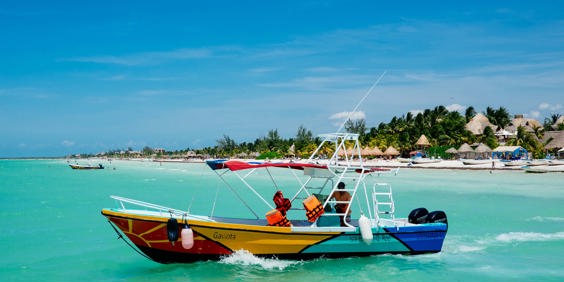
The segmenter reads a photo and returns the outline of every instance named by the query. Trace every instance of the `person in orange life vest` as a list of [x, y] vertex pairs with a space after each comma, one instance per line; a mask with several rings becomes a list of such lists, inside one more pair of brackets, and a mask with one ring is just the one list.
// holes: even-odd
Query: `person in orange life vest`
[[291, 208], [291, 203], [289, 199], [288, 198], [284, 198], [282, 193], [281, 191], [277, 191], [274, 196], [273, 199], [274, 202], [276, 206], [276, 209], [279, 210], [282, 215], [285, 216], [287, 211]]
[[[345, 189], [345, 185], [343, 182], [339, 182], [337, 188], [340, 190], [335, 191], [332, 196], [337, 201], [345, 201], [350, 202], [351, 200], [351, 196], [349, 192], [345, 191], [338, 191]], [[337, 213], [345, 213], [349, 205], [348, 203], [338, 203], [335, 205], [335, 209]], [[345, 221], [350, 223], [351, 219], [351, 211], [349, 210], [346, 216], [340, 216], [341, 220], [341, 226], [346, 226]]]

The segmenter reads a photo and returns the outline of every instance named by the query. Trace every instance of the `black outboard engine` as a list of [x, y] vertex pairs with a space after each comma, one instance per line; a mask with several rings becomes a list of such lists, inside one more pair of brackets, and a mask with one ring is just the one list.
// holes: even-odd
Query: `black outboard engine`
[[426, 208], [422, 207], [423, 208], [417, 208], [411, 211], [408, 217], [408, 222], [410, 223], [417, 224], [421, 224], [426, 222], [429, 213], [428, 210]]
[[448, 222], [446, 214], [444, 211], [433, 211], [427, 215], [426, 222], [430, 223], [434, 223], [436, 222], [441, 223], [445, 223], [448, 227]]

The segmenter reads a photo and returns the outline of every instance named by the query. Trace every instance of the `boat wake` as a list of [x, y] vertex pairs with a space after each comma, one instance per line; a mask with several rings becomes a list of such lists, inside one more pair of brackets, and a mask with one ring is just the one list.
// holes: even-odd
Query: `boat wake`
[[550, 217], [536, 216], [530, 219], [529, 220], [529, 221], [544, 222], [564, 222], [564, 218], [562, 217]]
[[509, 244], [535, 242], [544, 242], [564, 240], [564, 232], [547, 233], [531, 232], [508, 232], [490, 236], [481, 239], [471, 240], [466, 237], [454, 238], [451, 236], [445, 243], [443, 253], [457, 254], [464, 253], [470, 253], [483, 251], [491, 247], [500, 247]]
[[495, 239], [500, 242], [508, 243], [521, 242], [536, 242], [553, 241], [564, 240], [564, 232], [550, 233], [549, 234], [532, 232], [508, 232], [510, 233], [505, 233], [498, 235]]
[[275, 259], [263, 258], [258, 257], [246, 250], [238, 250], [232, 254], [221, 259], [220, 262], [221, 263], [233, 265], [252, 266], [256, 266], [268, 270], [283, 270], [291, 266], [303, 263], [300, 261], [291, 261]]

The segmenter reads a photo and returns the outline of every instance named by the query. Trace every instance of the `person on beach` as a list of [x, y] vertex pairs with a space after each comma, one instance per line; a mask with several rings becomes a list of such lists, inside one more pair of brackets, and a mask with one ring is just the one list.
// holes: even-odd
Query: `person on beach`
[[[349, 192], [345, 191], [338, 191], [345, 189], [345, 185], [343, 182], [339, 182], [337, 188], [340, 189], [332, 194], [333, 198], [337, 201], [345, 201], [350, 202], [351, 200], [351, 196]], [[348, 203], [338, 203], [335, 205], [335, 209], [337, 213], [344, 213], [346, 212], [349, 205]], [[350, 209], [346, 215], [346, 216], [341, 215], [340, 217], [341, 221], [341, 226], [347, 226], [345, 222], [350, 222], [351, 220], [351, 213]]]

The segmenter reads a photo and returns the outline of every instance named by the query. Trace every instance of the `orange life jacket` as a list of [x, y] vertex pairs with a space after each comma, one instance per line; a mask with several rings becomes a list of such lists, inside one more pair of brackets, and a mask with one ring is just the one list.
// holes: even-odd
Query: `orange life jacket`
[[277, 191], [274, 196], [273, 199], [274, 202], [276, 206], [277, 211], [278, 210], [285, 216], [287, 211], [291, 208], [291, 203], [289, 199], [288, 198], [284, 198], [282, 193], [281, 191]]
[[289, 221], [279, 210], [275, 209], [266, 213], [266, 218], [269, 226], [276, 226], [287, 227], [291, 226], [290, 222]]
[[308, 219], [309, 222], [315, 222], [315, 220], [321, 216], [324, 212], [323, 206], [322, 205], [317, 198], [313, 195], [311, 195], [303, 201], [303, 204], [306, 211], [306, 215]]

